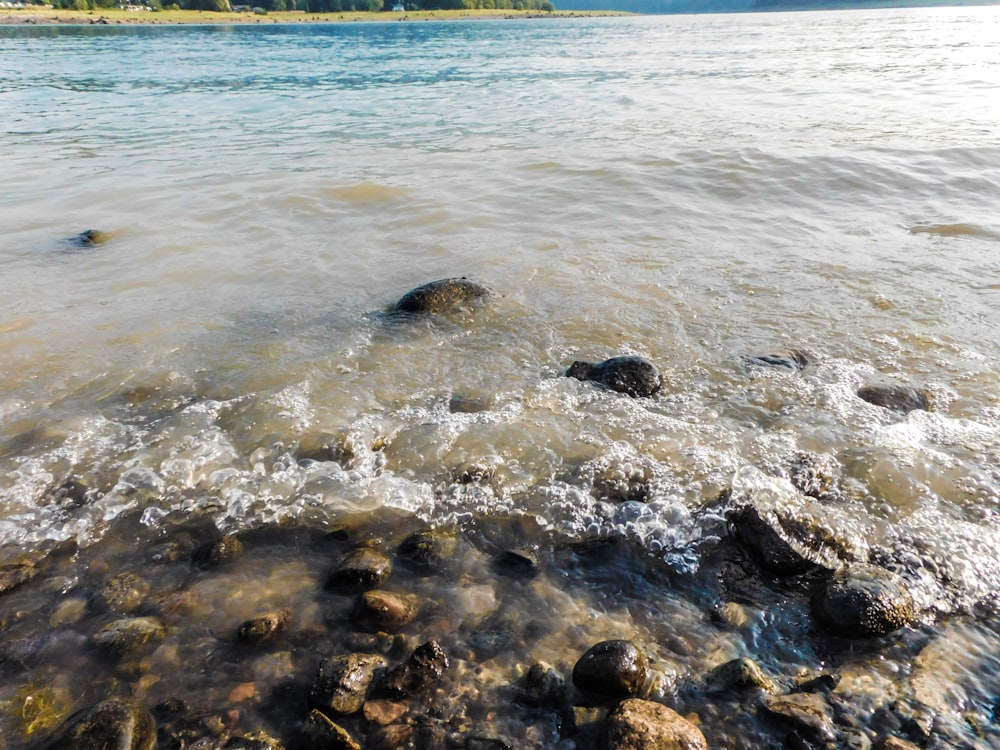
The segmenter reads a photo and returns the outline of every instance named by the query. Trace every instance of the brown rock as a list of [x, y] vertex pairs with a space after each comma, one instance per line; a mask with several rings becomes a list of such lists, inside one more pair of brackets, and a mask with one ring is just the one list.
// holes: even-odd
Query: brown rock
[[840, 635], [859, 638], [883, 636], [910, 623], [915, 617], [915, 605], [903, 579], [887, 570], [871, 565], [855, 565], [834, 575], [814, 603], [814, 611], [821, 624], [828, 629]]
[[668, 707], [658, 703], [633, 698], [623, 701], [611, 713], [606, 721], [604, 750], [707, 750], [708, 746], [705, 737], [697, 727]]
[[406, 663], [400, 665], [388, 673], [379, 689], [379, 694], [396, 699], [402, 699], [420, 692], [439, 680], [449, 665], [446, 653], [436, 641], [429, 641], [416, 648]]
[[45, 747], [49, 750], [152, 750], [156, 741], [156, 733], [153, 720], [148, 711], [142, 705], [131, 700], [115, 698], [103, 701], [81, 715], [76, 716], [67, 727], [60, 731], [51, 743]]
[[372, 723], [384, 726], [389, 725], [394, 723], [407, 712], [408, 708], [406, 704], [389, 700], [380, 699], [365, 702], [363, 708], [363, 714], [366, 720]]
[[377, 670], [385, 667], [385, 661], [381, 656], [373, 654], [352, 654], [323, 660], [320, 664], [309, 695], [309, 704], [329, 715], [350, 715], [360, 710], [364, 704], [368, 690]]
[[327, 589], [348, 593], [356, 593], [376, 588], [384, 582], [391, 572], [392, 566], [390, 558], [372, 547], [360, 547], [347, 553], [338, 566], [330, 574], [326, 583]]
[[245, 621], [236, 630], [236, 641], [243, 644], [252, 645], [257, 645], [271, 640], [286, 630], [291, 616], [291, 611], [287, 609], [276, 612], [267, 613]]
[[574, 685], [581, 690], [617, 699], [639, 695], [646, 680], [648, 669], [648, 663], [645, 654], [630, 641], [624, 640], [609, 640], [597, 644], [588, 650], [578, 661], [574, 667], [572, 677]]
[[363, 630], [397, 632], [414, 620], [419, 611], [418, 600], [413, 596], [378, 590], [364, 592], [359, 598], [354, 613], [354, 623]]
[[463, 277], [443, 279], [431, 282], [412, 290], [399, 299], [392, 308], [392, 312], [402, 312], [416, 314], [434, 314], [462, 309], [491, 296], [492, 291]]
[[304, 746], [310, 750], [362, 750], [362, 748], [344, 728], [332, 721], [320, 711], [313, 709], [310, 713], [306, 721], [303, 734]]
[[832, 709], [822, 694], [814, 693], [793, 693], [779, 696], [768, 696], [763, 704], [767, 711], [804, 734], [811, 739], [822, 742], [833, 742], [836, 738], [833, 723]]

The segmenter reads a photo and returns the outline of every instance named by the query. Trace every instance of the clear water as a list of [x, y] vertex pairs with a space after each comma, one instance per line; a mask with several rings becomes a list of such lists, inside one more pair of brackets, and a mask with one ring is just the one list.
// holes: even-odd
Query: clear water
[[[432, 522], [478, 523], [515, 516], [560, 539], [624, 536], [683, 576], [699, 570], [701, 549], [721, 532], [716, 497], [727, 487], [765, 507], [794, 507], [834, 529], [860, 559], [880, 555], [910, 566], [927, 619], [991, 607], [1000, 582], [999, 282], [1000, 218], [1000, 12], [995, 7], [717, 16], [237, 27], [0, 27], [0, 264], [0, 542], [23, 549], [66, 538], [92, 546], [120, 514], [134, 509], [152, 530], [167, 514], [205, 512], [226, 532], [284, 519], [332, 526], [346, 513], [395, 508]], [[477, 312], [396, 327], [379, 315], [403, 292], [432, 279], [464, 275], [491, 286], [499, 296]], [[632, 400], [559, 375], [575, 359], [597, 360], [621, 353], [642, 354], [662, 369], [665, 390], [653, 399]], [[840, 498], [819, 507], [793, 490], [787, 468], [799, 450], [828, 455], [840, 466]], [[935, 409], [903, 416], [864, 403], [853, 392], [871, 382], [898, 382], [928, 389]], [[791, 347], [807, 351], [812, 363], [801, 373], [749, 367], [742, 357]], [[639, 474], [648, 479], [647, 503], [609, 503], [601, 481]], [[79, 506], [63, 507], [52, 491], [71, 476], [99, 493]], [[304, 446], [327, 439], [346, 448], [339, 461], [300, 461]], [[82, 249], [65, 240], [91, 227], [111, 234], [104, 244]], [[469, 468], [491, 471], [489, 483], [460, 483]]]

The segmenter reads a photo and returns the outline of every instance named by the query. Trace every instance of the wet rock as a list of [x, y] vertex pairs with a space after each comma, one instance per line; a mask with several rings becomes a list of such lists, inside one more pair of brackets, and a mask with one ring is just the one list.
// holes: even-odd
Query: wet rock
[[540, 662], [533, 665], [517, 685], [522, 702], [534, 706], [553, 708], [561, 707], [566, 703], [568, 696], [568, 689], [564, 675], [552, 666], [544, 662]]
[[326, 588], [345, 593], [356, 593], [376, 588], [384, 582], [391, 573], [392, 565], [390, 558], [372, 547], [360, 547], [347, 553], [336, 568], [331, 571], [327, 579]]
[[836, 483], [836, 478], [839, 473], [839, 463], [831, 456], [802, 451], [795, 454], [790, 468], [789, 477], [794, 487], [803, 494], [819, 499], [826, 499], [833, 496]]
[[375, 654], [351, 654], [344, 656], [338, 656], [321, 661], [310, 691], [309, 698], [310, 705], [328, 715], [337, 716], [354, 714], [360, 710], [364, 704], [368, 691], [377, 671], [386, 667], [384, 658]]
[[70, 720], [70, 724], [47, 746], [47, 750], [150, 750], [155, 746], [156, 736], [154, 724], [149, 712], [140, 704], [129, 699], [114, 698], [101, 702], [86, 712]]
[[342, 727], [334, 722], [320, 711], [313, 709], [309, 714], [305, 724], [303, 733], [304, 747], [308, 750], [362, 750], [361, 745]]
[[398, 548], [399, 555], [418, 571], [427, 574], [440, 573], [456, 555], [458, 550], [458, 531], [453, 527], [440, 527], [416, 532], [405, 539]]
[[810, 741], [831, 742], [837, 738], [834, 730], [832, 709], [822, 695], [814, 693], [793, 693], [786, 695], [766, 697], [764, 704], [765, 709], [773, 716], [800, 733]]
[[814, 601], [814, 612], [821, 625], [833, 632], [847, 637], [858, 638], [883, 636], [911, 623], [916, 614], [914, 602], [903, 579], [885, 569], [868, 565], [855, 565], [834, 575]]
[[257, 731], [249, 734], [242, 734], [230, 737], [228, 741], [222, 746], [222, 750], [285, 750], [281, 742], [265, 732], [261, 731]]
[[838, 674], [834, 674], [825, 673], [806, 680], [795, 687], [794, 692], [804, 692], [828, 694], [834, 691], [840, 682], [841, 678]]
[[362, 708], [364, 717], [368, 722], [382, 726], [387, 726], [396, 723], [408, 710], [407, 704], [399, 702], [382, 699], [378, 699], [365, 702]]
[[572, 677], [574, 685], [581, 690], [612, 698], [624, 698], [639, 695], [648, 675], [648, 663], [645, 654], [629, 640], [608, 640], [597, 644], [589, 649], [577, 662], [573, 670]]
[[121, 657], [136, 652], [151, 642], [162, 640], [165, 634], [165, 628], [159, 620], [151, 617], [136, 617], [114, 621], [100, 629], [91, 639], [93, 644], [108, 655], [115, 657]]
[[512, 750], [512, 746], [505, 741], [497, 738], [484, 737], [478, 736], [465, 736], [463, 746], [464, 750]]
[[375, 632], [380, 631], [397, 632], [413, 621], [419, 612], [419, 600], [414, 596], [378, 590], [364, 592], [359, 598], [353, 616], [355, 625], [363, 630]]
[[407, 745], [414, 733], [413, 727], [406, 724], [393, 724], [385, 726], [379, 726], [369, 730], [366, 740], [366, 750], [396, 750]]
[[801, 551], [792, 546], [783, 533], [779, 533], [780, 525], [773, 521], [765, 519], [753, 505], [748, 505], [732, 509], [727, 513], [726, 518], [731, 531], [737, 540], [751, 551], [761, 564], [770, 571], [779, 575], [794, 575], [815, 569], [818, 565]]
[[882, 739], [874, 745], [877, 750], [919, 750], [919, 746], [910, 742], [897, 737], [890, 736]]
[[111, 234], [100, 230], [88, 229], [73, 237], [66, 241], [76, 247], [87, 248], [103, 244], [111, 238]]
[[931, 411], [930, 402], [926, 392], [907, 386], [895, 384], [887, 384], [883, 385], [871, 385], [863, 387], [857, 391], [857, 396], [865, 401], [878, 406], [905, 414], [915, 410]]
[[606, 724], [604, 749], [609, 750], [707, 750], [708, 746], [703, 734], [696, 726], [668, 707], [658, 703], [632, 698], [622, 702], [609, 714]]
[[462, 277], [437, 280], [411, 290], [398, 300], [392, 308], [392, 312], [401, 312], [417, 314], [434, 314], [466, 308], [492, 295], [491, 291], [485, 287]]
[[267, 613], [245, 621], [238, 626], [235, 636], [236, 642], [247, 645], [258, 645], [272, 640], [286, 630], [291, 617], [291, 611], [287, 609], [279, 611]]
[[626, 355], [611, 358], [596, 364], [580, 361], [573, 362], [566, 372], [566, 376], [575, 378], [579, 380], [596, 382], [612, 390], [636, 397], [648, 397], [658, 392], [662, 386], [662, 379], [657, 369], [649, 362], [640, 356]]
[[656, 476], [656, 462], [646, 457], [631, 457], [625, 460], [602, 457], [586, 466], [583, 474], [592, 473], [590, 477], [593, 487], [593, 494], [599, 499], [615, 503], [636, 502], [645, 503], [649, 501], [652, 491], [652, 485]]
[[151, 589], [150, 583], [134, 573], [123, 573], [113, 577], [104, 584], [97, 593], [97, 597], [101, 605], [109, 610], [125, 614], [131, 614], [138, 610]]
[[38, 572], [37, 568], [33, 563], [26, 561], [14, 563], [0, 566], [0, 595], [4, 594], [15, 589], [31, 580]]
[[762, 669], [754, 660], [744, 657], [735, 659], [718, 666], [711, 671], [708, 678], [708, 683], [715, 688], [723, 690], [738, 690], [758, 689], [768, 693], [774, 693], [778, 691], [778, 686]]
[[416, 648], [406, 662], [390, 671], [385, 677], [377, 692], [390, 698], [399, 700], [421, 692], [440, 679], [449, 665], [446, 653], [436, 641], [429, 641]]
[[801, 371], [809, 364], [809, 360], [807, 356], [803, 351], [796, 349], [789, 349], [763, 355], [751, 356], [746, 357], [744, 361], [748, 364], [757, 366], [772, 367], [787, 369], [793, 371]]
[[523, 550], [507, 550], [494, 557], [492, 563], [493, 569], [500, 574], [515, 578], [532, 578], [537, 575], [539, 569], [537, 557], [529, 551]]
[[86, 504], [92, 494], [89, 488], [77, 479], [71, 477], [65, 481], [51, 493], [51, 498], [52, 502], [66, 509], [76, 508]]
[[196, 549], [193, 556], [194, 564], [205, 568], [214, 567], [236, 559], [243, 554], [243, 543], [235, 536], [227, 535], [203, 545]]

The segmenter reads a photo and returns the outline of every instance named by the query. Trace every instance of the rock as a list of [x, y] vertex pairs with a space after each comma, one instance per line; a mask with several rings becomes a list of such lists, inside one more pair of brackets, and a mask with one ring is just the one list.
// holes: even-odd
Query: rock
[[408, 710], [408, 704], [382, 699], [378, 699], [365, 702], [363, 706], [363, 715], [368, 722], [382, 726], [387, 726], [396, 723]]
[[512, 750], [511, 745], [501, 739], [478, 736], [465, 736], [463, 746], [465, 750]]
[[390, 725], [374, 727], [369, 729], [366, 740], [366, 750], [396, 750], [405, 746], [413, 735], [413, 727], [406, 724], [394, 724]]
[[658, 392], [662, 386], [662, 379], [658, 371], [650, 362], [639, 356], [626, 355], [615, 357], [596, 364], [580, 361], [573, 362], [566, 372], [566, 376], [598, 383], [612, 390], [636, 397], [648, 397]]
[[384, 582], [391, 572], [392, 566], [390, 558], [372, 547], [359, 547], [347, 553], [338, 566], [330, 572], [325, 586], [329, 589], [346, 593], [356, 593], [376, 588]]
[[276, 739], [265, 732], [261, 731], [257, 731], [250, 734], [243, 734], [232, 736], [222, 747], [223, 750], [284, 750], [283, 745]]
[[890, 736], [882, 739], [875, 746], [877, 750], [919, 750], [918, 746], [912, 743], [897, 737]]
[[355, 714], [363, 707], [368, 691], [377, 671], [385, 667], [387, 662], [380, 656], [373, 654], [352, 654], [344, 656], [338, 656], [321, 661], [310, 691], [309, 698], [310, 705], [328, 715], [334, 716]]
[[104, 243], [111, 239], [111, 234], [100, 230], [88, 229], [69, 239], [68, 243], [77, 247], [93, 247]]
[[795, 456], [790, 467], [789, 476], [791, 482], [796, 489], [803, 494], [819, 499], [826, 499], [833, 496], [837, 476], [840, 468], [838, 462], [832, 456], [800, 451]]
[[419, 612], [419, 600], [414, 596], [378, 590], [364, 592], [359, 598], [354, 613], [354, 624], [363, 630], [374, 632], [382, 631], [397, 632], [414, 620]]
[[150, 642], [162, 640], [165, 634], [165, 629], [163, 625], [158, 619], [150, 617], [136, 617], [113, 621], [105, 626], [92, 636], [92, 643], [106, 653], [114, 657], [121, 657], [136, 652]]
[[27, 562], [20, 562], [0, 566], [0, 594], [4, 594], [15, 589], [20, 586], [29, 581], [38, 573], [38, 569], [33, 563]]
[[609, 750], [707, 750], [708, 746], [705, 737], [697, 727], [668, 707], [658, 703], [633, 698], [621, 702], [611, 713], [606, 721], [604, 749]]
[[499, 574], [515, 578], [532, 578], [537, 575], [539, 569], [537, 557], [528, 550], [506, 550], [493, 558], [492, 567]]
[[98, 704], [86, 712], [71, 719], [71, 723], [47, 746], [47, 750], [152, 750], [156, 742], [156, 733], [153, 720], [148, 711], [140, 704], [129, 699], [112, 698]]
[[801, 371], [810, 363], [805, 353], [797, 349], [789, 349], [768, 354], [755, 356], [749, 356], [744, 359], [746, 363], [751, 365], [782, 368], [794, 371]]
[[648, 664], [645, 654], [629, 640], [609, 640], [597, 644], [589, 649], [577, 662], [573, 670], [572, 677], [574, 685], [581, 690], [616, 699], [635, 696], [640, 693], [647, 678]]
[[847, 637], [860, 638], [886, 635], [911, 623], [916, 614], [913, 600], [903, 579], [887, 570], [875, 566], [858, 564], [834, 575], [814, 601], [814, 612], [819, 622], [830, 631]]
[[793, 692], [804, 692], [828, 694], [834, 691], [842, 679], [838, 674], [823, 673], [800, 683], [795, 687]]
[[52, 492], [50, 496], [52, 502], [66, 509], [75, 508], [84, 505], [93, 494], [88, 487], [75, 478], [70, 477]]
[[243, 550], [243, 545], [237, 537], [231, 535], [227, 535], [203, 545], [196, 549], [193, 556], [194, 563], [204, 568], [214, 567], [241, 557]]
[[397, 700], [411, 696], [422, 691], [440, 679], [449, 665], [447, 655], [436, 641], [429, 641], [416, 648], [406, 662], [388, 673], [379, 688], [379, 693]]
[[769, 696], [765, 699], [764, 706], [769, 713], [801, 733], [808, 739], [823, 742], [832, 742], [837, 738], [834, 730], [832, 710], [823, 695], [815, 693], [793, 693], [787, 695]]
[[758, 664], [751, 659], [744, 657], [735, 659], [718, 666], [711, 671], [708, 677], [709, 684], [716, 688], [724, 690], [737, 690], [758, 689], [768, 693], [774, 693], [778, 691], [778, 687], [771, 678], [767, 676]]
[[392, 308], [392, 312], [400, 312], [416, 314], [436, 314], [465, 308], [492, 295], [489, 289], [463, 277], [444, 279], [431, 282], [412, 290], [399, 299]]
[[130, 614], [138, 610], [151, 589], [150, 583], [134, 573], [123, 573], [115, 576], [105, 583], [98, 592], [98, 599], [107, 609], [124, 614]]
[[440, 527], [416, 532], [405, 539], [398, 548], [399, 555], [410, 563], [412, 567], [422, 573], [429, 574], [442, 572], [447, 563], [456, 556], [458, 549], [458, 531], [453, 527]]
[[564, 675], [546, 662], [540, 662], [533, 665], [517, 684], [522, 702], [535, 706], [551, 708], [557, 708], [562, 706], [566, 703], [568, 696], [568, 689]]
[[258, 645], [271, 640], [286, 630], [291, 617], [291, 610], [286, 609], [280, 611], [267, 613], [245, 621], [238, 626], [234, 639], [239, 643], [249, 645]]
[[304, 727], [304, 747], [310, 750], [362, 750], [361, 745], [342, 727], [334, 722], [318, 710], [313, 709], [309, 714]]
[[780, 525], [775, 521], [765, 520], [755, 506], [748, 505], [731, 509], [726, 516], [730, 530], [738, 541], [750, 550], [761, 564], [770, 571], [779, 575], [794, 575], [815, 569], [818, 565], [798, 549], [792, 546], [783, 533], [779, 533]]
[[912, 387], [893, 384], [886, 385], [871, 385], [863, 387], [857, 391], [857, 396], [865, 401], [881, 407], [905, 414], [915, 410], [931, 411], [931, 406], [927, 394]]

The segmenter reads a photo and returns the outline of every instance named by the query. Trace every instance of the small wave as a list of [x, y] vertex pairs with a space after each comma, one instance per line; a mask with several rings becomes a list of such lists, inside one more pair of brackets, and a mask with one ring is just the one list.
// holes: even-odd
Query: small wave
[[970, 237], [1000, 241], [1000, 232], [976, 225], [961, 223], [951, 224], [918, 224], [909, 228], [910, 234], [926, 234], [947, 237]]
[[329, 194], [333, 197], [346, 202], [362, 204], [379, 204], [392, 202], [409, 196], [409, 189], [368, 182], [363, 182], [352, 186], [329, 189]]

